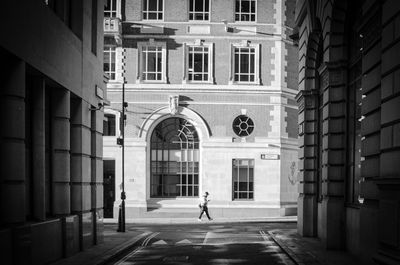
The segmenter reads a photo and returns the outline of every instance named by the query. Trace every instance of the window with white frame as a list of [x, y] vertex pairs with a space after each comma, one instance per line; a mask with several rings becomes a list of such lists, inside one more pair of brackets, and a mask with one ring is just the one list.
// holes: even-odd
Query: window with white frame
[[233, 60], [232, 64], [233, 68], [233, 82], [238, 83], [242, 83], [259, 84], [259, 73], [258, 75], [259, 67], [259, 45], [251, 45], [245, 44], [243, 45], [235, 45], [231, 48], [233, 49], [232, 56]]
[[116, 136], [116, 115], [108, 113], [106, 113], [104, 114], [103, 125], [103, 136]]
[[232, 159], [232, 179], [233, 185], [232, 196], [233, 200], [254, 200], [254, 159]]
[[138, 77], [139, 81], [148, 82], [166, 82], [166, 43], [162, 42], [155, 42], [153, 40], [146, 42], [138, 43], [138, 51], [140, 55], [139, 64], [139, 70]]
[[202, 46], [188, 46], [188, 82], [208, 82], [210, 79], [210, 50], [208, 46], [200, 45]]
[[236, 0], [235, 13], [235, 21], [246, 21], [255, 22], [256, 20], [256, 0]]
[[114, 18], [117, 17], [117, 0], [106, 0], [105, 2], [104, 13], [104, 17]]
[[163, 20], [163, 0], [143, 0], [143, 19], [146, 20]]
[[109, 80], [115, 80], [116, 78], [116, 47], [114, 46], [105, 46], [104, 49], [104, 56], [103, 69], [105, 73], [109, 75]]
[[189, 20], [191, 20], [204, 21], [209, 20], [209, 9], [210, 1], [208, 0], [189, 0]]

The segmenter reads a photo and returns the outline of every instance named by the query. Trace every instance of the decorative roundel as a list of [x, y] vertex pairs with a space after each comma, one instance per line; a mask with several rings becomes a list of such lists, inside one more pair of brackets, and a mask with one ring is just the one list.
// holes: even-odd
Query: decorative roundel
[[254, 122], [248, 116], [244, 115], [240, 115], [234, 119], [232, 126], [235, 133], [237, 135], [241, 137], [245, 137], [250, 135], [253, 132], [254, 128]]

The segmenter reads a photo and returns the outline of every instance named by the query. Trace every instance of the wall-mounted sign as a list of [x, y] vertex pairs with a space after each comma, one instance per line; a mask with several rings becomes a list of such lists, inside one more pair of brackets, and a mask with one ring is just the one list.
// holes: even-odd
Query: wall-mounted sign
[[101, 99], [105, 98], [104, 97], [104, 92], [102, 88], [96, 85], [95, 87], [96, 89], [96, 96], [97, 96]]
[[279, 160], [280, 158], [279, 154], [261, 154], [261, 159], [264, 160]]

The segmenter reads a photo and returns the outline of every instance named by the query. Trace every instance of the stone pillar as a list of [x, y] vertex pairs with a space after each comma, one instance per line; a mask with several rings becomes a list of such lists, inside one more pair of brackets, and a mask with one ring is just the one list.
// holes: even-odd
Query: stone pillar
[[73, 98], [71, 101], [71, 210], [73, 214], [77, 214], [79, 217], [80, 232], [78, 241], [81, 249], [85, 248], [85, 242], [92, 242], [92, 233], [89, 225], [89, 234], [85, 228], [88, 220], [91, 220], [91, 155], [91, 129], [90, 131], [91, 121], [90, 108], [89, 104], [80, 98]]
[[88, 103], [79, 98], [71, 100], [71, 212], [78, 214], [90, 211], [91, 207], [91, 188], [90, 184], [91, 180], [91, 143], [90, 139], [91, 135], [90, 127], [91, 123], [91, 117]]
[[[399, 264], [400, 258], [400, 144], [400, 69], [399, 51], [400, 43], [399, 35], [400, 7], [399, 2], [394, 0], [389, 0], [382, 3], [381, 11], [378, 9], [380, 21], [379, 29], [381, 30], [381, 42], [376, 45], [371, 52], [371, 54], [376, 54], [378, 48], [381, 53], [380, 77], [380, 86], [370, 88], [371, 92], [366, 95], [365, 100], [374, 107], [377, 105], [380, 110], [379, 118], [375, 118], [374, 122], [380, 122], [380, 134], [374, 135], [380, 139], [380, 147], [379, 162], [374, 164], [379, 166], [379, 174], [374, 180], [379, 189], [378, 234], [379, 248], [378, 253], [375, 257], [376, 264]], [[370, 66], [374, 63], [374, 56], [369, 56]]]
[[310, 90], [301, 90], [296, 99], [299, 105], [299, 116], [298, 120], [299, 124], [299, 175], [299, 187], [298, 210], [298, 220], [297, 224], [299, 233], [303, 236], [317, 236], [317, 213], [318, 209], [317, 204], [317, 192], [318, 186], [317, 179], [316, 158], [318, 150], [317, 135], [317, 108], [318, 92], [314, 89]]
[[346, 153], [346, 140], [345, 136], [346, 128], [346, 81], [347, 65], [340, 62], [334, 63], [326, 63], [320, 72], [321, 78], [321, 88], [323, 92], [322, 102], [320, 102], [320, 107], [322, 106], [323, 125], [321, 129], [323, 134], [322, 143], [322, 200], [318, 217], [319, 227], [318, 233], [323, 242], [328, 249], [341, 249], [345, 248], [345, 199]]
[[92, 156], [92, 173], [91, 177], [92, 193], [92, 210], [94, 214], [94, 224], [95, 244], [103, 242], [103, 175], [103, 125], [104, 113], [101, 111], [92, 111], [91, 139], [92, 143], [92, 147], [91, 152]]
[[0, 111], [2, 114], [2, 126], [0, 132], [0, 210], [2, 214], [0, 216], [0, 224], [24, 222], [26, 217], [25, 208], [25, 111], [25, 63], [17, 58], [11, 56], [0, 54], [1, 63], [0, 74], [2, 84], [0, 87]]
[[52, 199], [52, 213], [55, 215], [61, 215], [70, 214], [70, 92], [67, 90], [59, 88], [49, 88], [52, 89], [51, 98], [51, 139], [52, 153], [51, 157]]
[[45, 179], [46, 175], [45, 168], [45, 100], [45, 79], [37, 77], [33, 80], [32, 101], [32, 112], [33, 110], [32, 118], [34, 126], [32, 126], [32, 155], [33, 193], [33, 217], [38, 220], [46, 220], [45, 183]]

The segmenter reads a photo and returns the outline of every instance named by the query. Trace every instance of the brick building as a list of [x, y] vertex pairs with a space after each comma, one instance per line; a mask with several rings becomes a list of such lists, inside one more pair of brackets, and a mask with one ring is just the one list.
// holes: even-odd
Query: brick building
[[299, 103], [300, 149], [300, 195], [298, 203], [298, 230], [301, 235], [319, 237], [328, 249], [345, 249], [360, 258], [362, 264], [400, 264], [399, 201], [400, 147], [400, 98], [399, 93], [400, 37], [400, 1], [302, 1], [297, 1], [296, 12], [296, 22], [298, 29], [299, 55], [299, 93], [297, 98]]
[[2, 15], [4, 20], [3, 35], [0, 39], [0, 56], [1, 66], [0, 107], [3, 115], [0, 133], [0, 242], [1, 264], [47, 264], [63, 257], [68, 256], [102, 241], [103, 192], [102, 185], [102, 138], [103, 112], [97, 110], [105, 86], [102, 68], [103, 52], [103, 1], [31, 0], [24, 1], [7, 1], [2, 4]]
[[127, 201], [126, 218], [160, 216], [185, 216], [196, 217], [198, 198], [207, 190], [211, 195], [212, 216], [219, 217], [239, 216], [244, 217], [295, 215], [297, 198], [297, 105], [295, 99], [297, 83], [297, 51], [289, 37], [294, 21], [294, 1], [246, 0], [237, 1], [225, 0], [136, 0], [122, 1], [108, 1], [105, 13], [105, 71], [111, 76], [107, 88], [110, 107], [105, 110], [104, 165], [106, 200], [105, 204], [106, 217], [117, 217], [121, 178], [121, 150], [115, 142], [120, 133], [121, 87], [125, 81], [127, 108], [125, 148], [126, 152], [125, 165]]

